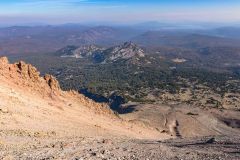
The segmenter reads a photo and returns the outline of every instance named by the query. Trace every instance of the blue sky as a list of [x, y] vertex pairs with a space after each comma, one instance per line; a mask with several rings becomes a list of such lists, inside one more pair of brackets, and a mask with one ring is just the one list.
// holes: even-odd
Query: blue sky
[[180, 22], [193, 21], [216, 22], [240, 22], [240, 0], [0, 0], [0, 23], [29, 23], [33, 22], [54, 23], [75, 23], [100, 21], [105, 22], [128, 23], [134, 23], [146, 21], [163, 21]]

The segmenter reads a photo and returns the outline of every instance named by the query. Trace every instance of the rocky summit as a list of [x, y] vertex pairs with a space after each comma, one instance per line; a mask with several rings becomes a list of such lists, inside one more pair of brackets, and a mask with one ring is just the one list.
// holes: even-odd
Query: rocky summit
[[110, 55], [109, 60], [115, 61], [121, 59], [128, 59], [135, 56], [140, 57], [144, 57], [145, 55], [143, 49], [142, 49], [137, 45], [131, 42], [126, 42], [122, 45], [121, 45], [114, 47], [110, 49]]
[[102, 52], [104, 49], [105, 48], [101, 48], [94, 45], [85, 45], [78, 47], [72, 46], [68, 46], [58, 51], [62, 58], [66, 57], [83, 58], [88, 58], [93, 56], [98, 53], [98, 54]]
[[103, 63], [109, 62], [113, 62], [121, 60], [127, 60], [132, 58], [136, 58], [145, 57], [145, 53], [143, 49], [141, 48], [136, 44], [132, 42], [126, 42], [120, 45], [108, 48], [99, 47], [94, 45], [84, 45], [79, 47], [73, 46], [68, 46], [63, 48], [55, 53], [57, 54], [64, 58], [68, 57], [77, 58], [86, 58], [91, 60], [94, 62], [105, 62]]

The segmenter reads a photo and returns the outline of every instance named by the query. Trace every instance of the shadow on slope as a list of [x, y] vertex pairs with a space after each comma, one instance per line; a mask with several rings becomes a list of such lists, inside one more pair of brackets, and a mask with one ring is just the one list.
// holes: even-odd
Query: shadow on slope
[[135, 105], [130, 105], [126, 107], [123, 108], [122, 105], [123, 104], [125, 103], [125, 99], [123, 97], [119, 96], [114, 93], [109, 97], [108, 98], [101, 95], [99, 95], [89, 92], [88, 89], [81, 89], [79, 92], [85, 96], [91, 99], [96, 102], [103, 103], [108, 103], [110, 106], [110, 108], [120, 114], [124, 114], [133, 112], [135, 109]]

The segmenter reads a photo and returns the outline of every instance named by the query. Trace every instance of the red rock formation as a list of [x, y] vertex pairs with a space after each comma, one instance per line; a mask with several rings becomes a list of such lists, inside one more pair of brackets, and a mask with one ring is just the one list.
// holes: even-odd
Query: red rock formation
[[9, 60], [5, 57], [1, 57], [3, 58], [0, 58], [0, 76], [2, 76], [20, 87], [23, 87], [30, 92], [32, 92], [40, 95], [41, 97], [45, 98], [49, 98], [60, 101], [63, 98], [67, 98], [74, 99], [79, 102], [85, 106], [86, 106], [93, 109], [96, 113], [102, 113], [113, 114], [113, 113], [109, 108], [107, 104], [101, 103], [97, 103], [92, 100], [89, 99], [83, 95], [75, 91], [62, 91], [59, 84], [57, 80], [54, 76], [47, 74], [43, 77], [40, 77], [40, 73], [35, 67], [30, 64], [26, 64], [25, 62], [21, 61], [14, 64], [9, 64]]

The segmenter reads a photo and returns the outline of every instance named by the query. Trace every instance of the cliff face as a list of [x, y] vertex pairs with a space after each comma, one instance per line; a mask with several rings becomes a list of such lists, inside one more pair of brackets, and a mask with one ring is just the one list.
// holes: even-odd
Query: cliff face
[[[29, 64], [24, 63], [26, 62], [21, 61], [14, 64], [9, 64], [8, 60], [6, 57], [2, 57], [1, 59], [0, 57], [0, 75], [5, 78], [9, 80], [9, 82], [12, 82], [20, 86], [30, 87], [34, 89], [35, 90], [39, 90], [39, 91], [43, 90], [47, 92], [51, 91], [50, 90], [54, 91], [58, 91], [60, 89], [59, 85], [57, 81], [54, 77], [47, 75], [44, 78], [40, 77], [40, 74], [36, 68]], [[43, 92], [42, 92], [43, 94], [45, 93]]]

